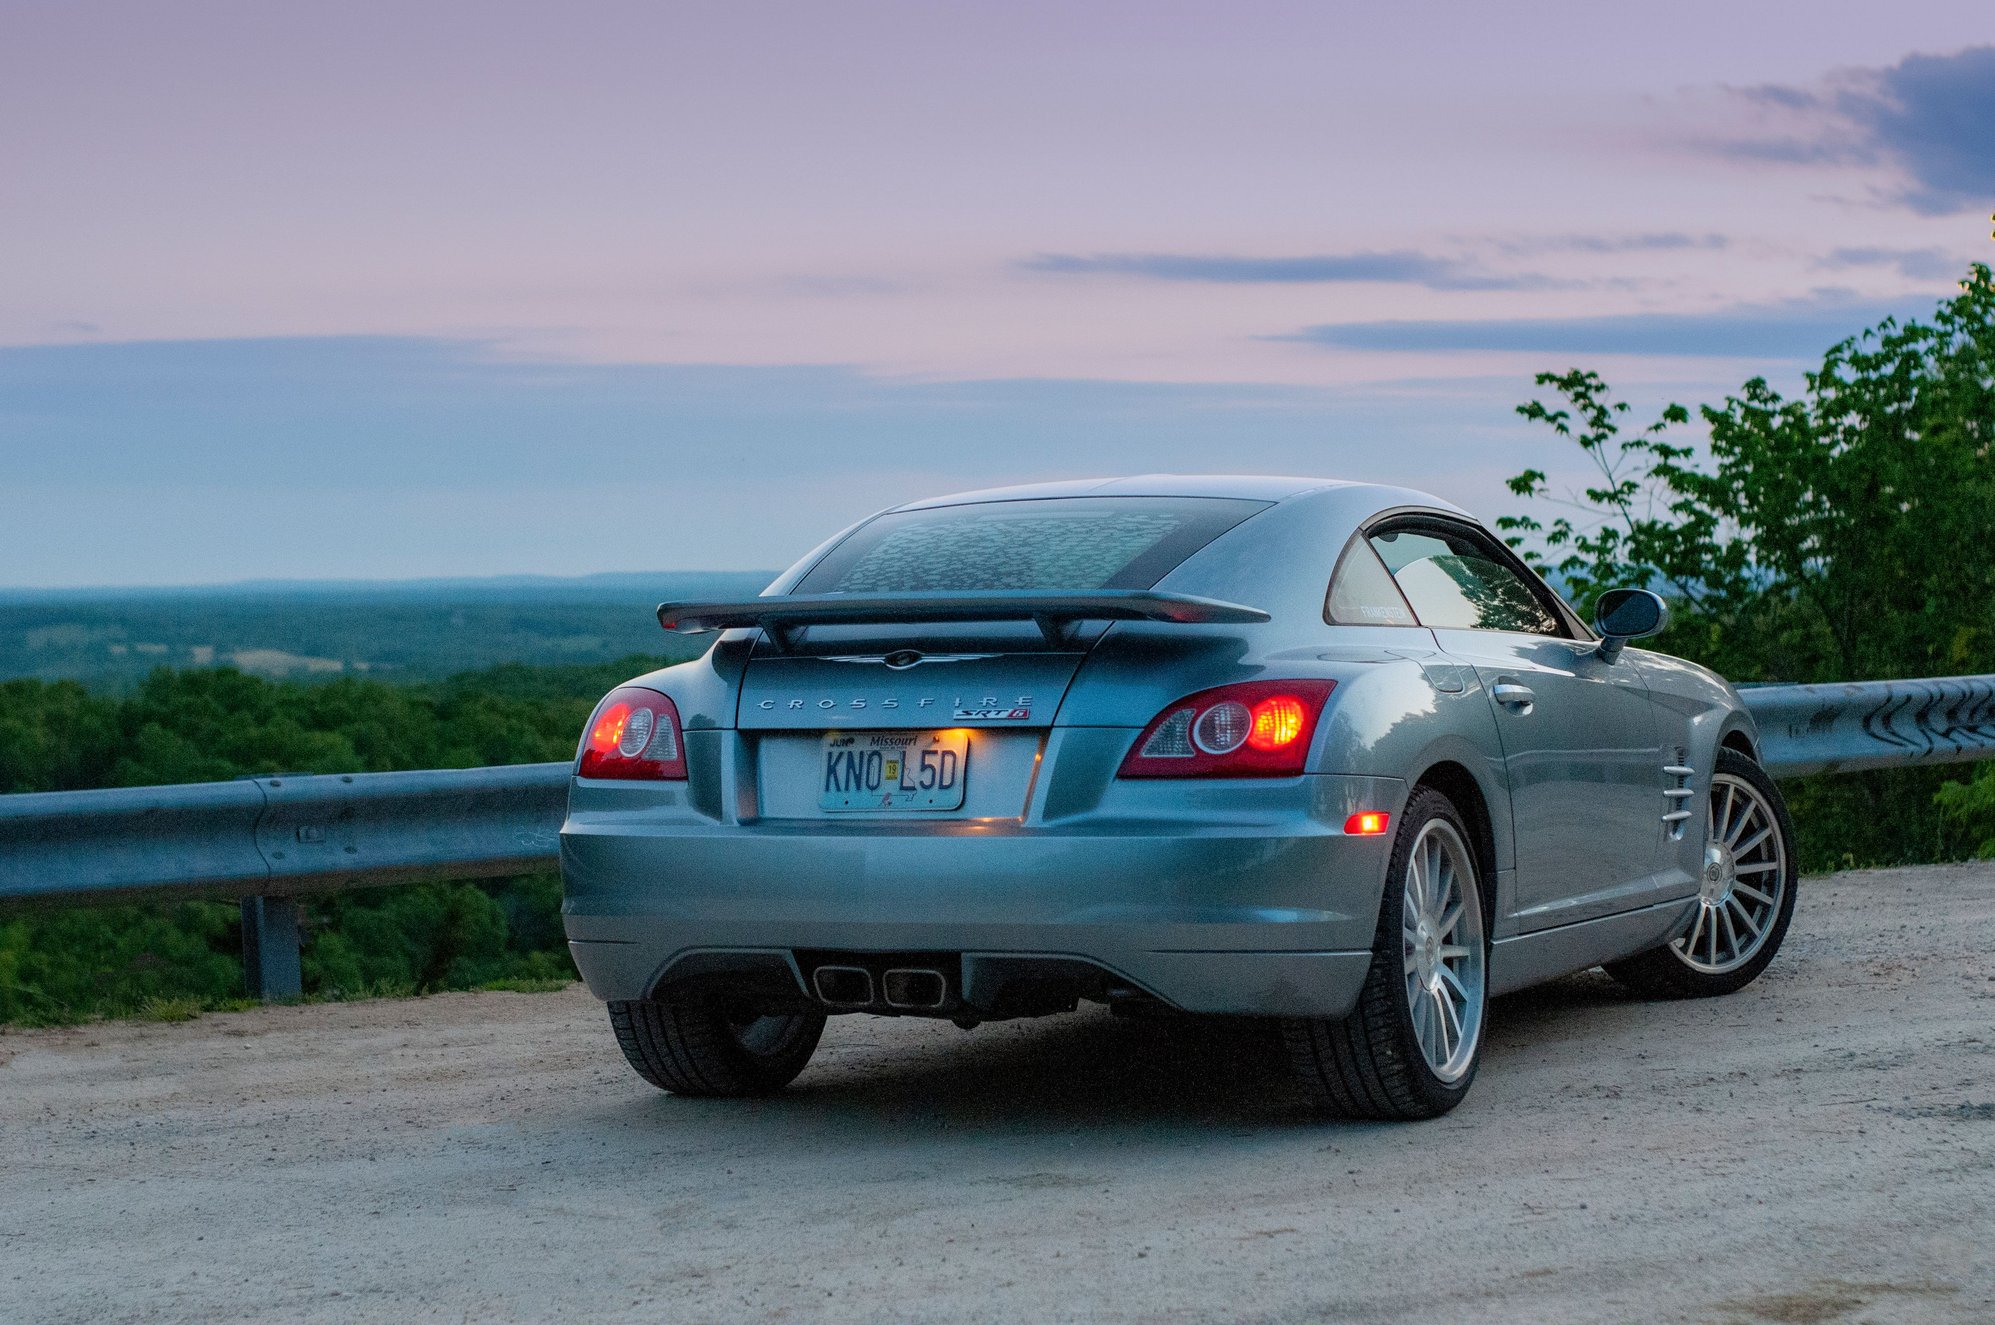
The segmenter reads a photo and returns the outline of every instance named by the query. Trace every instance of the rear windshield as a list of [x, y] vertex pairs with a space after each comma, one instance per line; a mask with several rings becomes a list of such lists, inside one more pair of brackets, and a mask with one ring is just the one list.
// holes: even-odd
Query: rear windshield
[[1269, 503], [1227, 498], [1086, 497], [963, 504], [888, 514], [870, 521], [838, 545], [799, 582], [794, 593], [870, 593], [927, 591], [1147, 589], [1213, 539]]

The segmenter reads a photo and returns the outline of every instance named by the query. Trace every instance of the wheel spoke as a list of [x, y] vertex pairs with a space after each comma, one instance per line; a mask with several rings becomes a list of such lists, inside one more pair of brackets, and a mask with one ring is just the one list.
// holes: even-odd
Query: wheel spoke
[[1439, 968], [1439, 973], [1442, 979], [1454, 989], [1461, 997], [1464, 1008], [1469, 1004], [1468, 992], [1460, 979], [1453, 969], [1444, 965]]
[[1718, 965], [1717, 950], [1718, 935], [1716, 922], [1714, 917], [1707, 927], [1707, 946], [1709, 955], [1708, 960], [1709, 964], [1713, 966]]
[[1441, 1018], [1442, 1032], [1443, 1065], [1452, 1058], [1455, 1046], [1460, 1042], [1462, 1031], [1461, 1024], [1451, 1001], [1440, 992], [1436, 990], [1434, 997]]
[[1725, 799], [1723, 807], [1714, 818], [1712, 837], [1719, 837], [1729, 833], [1732, 826], [1731, 816], [1735, 798], [1735, 789], [1729, 781], [1725, 786]]
[[1740, 921], [1747, 929], [1752, 942], [1757, 943], [1763, 931], [1763, 927], [1755, 921], [1743, 904], [1738, 901], [1736, 897], [1727, 898], [1727, 904], [1735, 910]]
[[1728, 950], [1732, 957], [1736, 958], [1742, 947], [1737, 928], [1733, 923], [1729, 907], [1721, 906], [1718, 910], [1718, 916], [1724, 926], [1728, 939]]
[[1701, 935], [1705, 921], [1706, 909], [1700, 905], [1695, 923], [1686, 937], [1682, 940], [1685, 952], [1694, 957], [1698, 940]]
[[1439, 937], [1445, 938], [1453, 933], [1463, 914], [1464, 908], [1461, 902], [1457, 901], [1446, 912], [1436, 926], [1436, 931]]
[[1768, 860], [1747, 864], [1735, 866], [1735, 874], [1756, 874], [1778, 869], [1781, 863], [1777, 860]]
[[1740, 850], [1737, 845], [1738, 840], [1751, 825], [1758, 816], [1757, 805], [1748, 798], [1738, 817], [1737, 822], [1731, 825], [1725, 839], [1725, 844], [1737, 854]]
[[1735, 893], [1744, 895], [1766, 906], [1773, 906], [1774, 898], [1752, 886], [1736, 880], [1732, 886]]
[[1742, 845], [1734, 848], [1734, 856], [1742, 855], [1751, 850], [1770, 836], [1773, 831], [1773, 827], [1770, 823]]
[[1469, 948], [1459, 945], [1441, 945], [1438, 949], [1438, 957], [1444, 961], [1466, 958], [1470, 952]]

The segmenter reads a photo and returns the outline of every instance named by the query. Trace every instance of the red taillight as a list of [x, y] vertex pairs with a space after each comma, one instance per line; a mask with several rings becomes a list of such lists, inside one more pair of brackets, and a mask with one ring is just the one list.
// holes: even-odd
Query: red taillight
[[1344, 832], [1348, 835], [1360, 835], [1364, 836], [1381, 835], [1386, 832], [1390, 821], [1390, 813], [1381, 811], [1361, 811], [1349, 816], [1344, 825]]
[[1166, 707], [1145, 729], [1118, 770], [1122, 777], [1180, 777], [1287, 776], [1302, 773], [1316, 724], [1335, 682], [1319, 680], [1246, 682], [1197, 693]]
[[1299, 697], [1283, 694], [1264, 699], [1253, 707], [1251, 728], [1246, 743], [1257, 751], [1272, 752], [1287, 748], [1299, 740], [1306, 722], [1313, 716]]
[[657, 780], [684, 779], [687, 775], [682, 733], [676, 708], [667, 696], [647, 688], [625, 685], [607, 695], [591, 716], [580, 755], [578, 775], [591, 778]]

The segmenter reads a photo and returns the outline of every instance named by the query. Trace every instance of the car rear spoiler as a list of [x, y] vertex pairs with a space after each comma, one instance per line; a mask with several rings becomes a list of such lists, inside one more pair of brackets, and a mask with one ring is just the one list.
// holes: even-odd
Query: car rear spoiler
[[689, 634], [739, 627], [761, 627], [782, 650], [794, 645], [794, 632], [811, 625], [1020, 621], [1033, 621], [1053, 646], [1072, 643], [1074, 624], [1083, 621], [1148, 621], [1181, 624], [1243, 624], [1267, 622], [1270, 614], [1255, 608], [1198, 596], [1142, 590], [1103, 590], [1081, 593], [990, 590], [940, 593], [910, 592], [874, 594], [777, 595], [738, 601], [662, 603], [656, 610], [661, 626], [670, 631]]

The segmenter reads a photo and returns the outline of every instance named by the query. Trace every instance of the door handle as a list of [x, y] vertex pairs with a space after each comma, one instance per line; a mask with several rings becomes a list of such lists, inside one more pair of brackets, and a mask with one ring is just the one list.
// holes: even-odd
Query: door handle
[[1529, 687], [1513, 682], [1498, 682], [1493, 687], [1492, 694], [1494, 699], [1499, 705], [1516, 706], [1521, 710], [1528, 710], [1535, 702], [1535, 694]]

